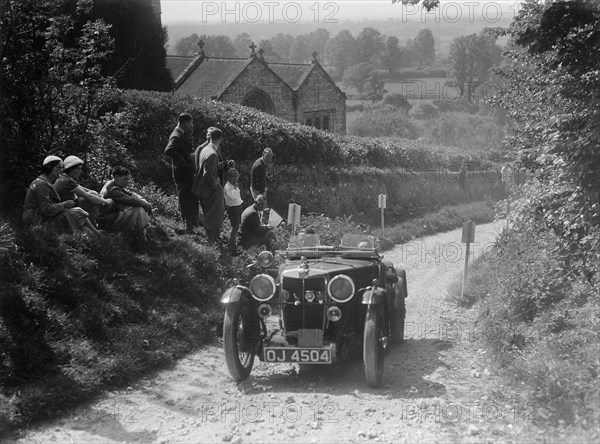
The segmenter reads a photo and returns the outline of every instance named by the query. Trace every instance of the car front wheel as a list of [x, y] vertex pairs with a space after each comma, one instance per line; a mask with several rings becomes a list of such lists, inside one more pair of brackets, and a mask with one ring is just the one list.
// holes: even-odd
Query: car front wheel
[[382, 382], [384, 362], [384, 347], [383, 343], [385, 340], [384, 335], [382, 306], [370, 306], [367, 311], [364, 331], [363, 352], [364, 369], [367, 382], [370, 387], [379, 387]]
[[227, 366], [232, 378], [239, 381], [245, 379], [250, 375], [253, 365], [255, 354], [255, 343], [258, 324], [248, 305], [242, 301], [227, 304], [225, 314], [223, 332], [223, 342], [224, 350]]

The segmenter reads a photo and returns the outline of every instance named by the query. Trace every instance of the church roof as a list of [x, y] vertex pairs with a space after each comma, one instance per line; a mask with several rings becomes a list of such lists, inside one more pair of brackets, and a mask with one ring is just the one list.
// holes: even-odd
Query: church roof
[[311, 70], [313, 64], [306, 65], [306, 64], [273, 63], [272, 63], [268, 63], [268, 67], [274, 72], [286, 83], [293, 89], [296, 90], [301, 86], [302, 82]]
[[229, 58], [216, 58], [206, 57], [201, 59], [195, 59], [185, 72], [176, 79], [175, 84], [175, 88], [179, 93], [193, 95], [200, 93], [201, 96], [208, 97], [219, 96], [235, 79], [244, 69], [251, 59]]
[[298, 90], [318, 62], [308, 64], [278, 63], [270, 63], [255, 55], [248, 58], [233, 58], [207, 57], [202, 51], [201, 55], [195, 57], [167, 56], [167, 66], [174, 80], [174, 88], [178, 93], [218, 98], [235, 80], [253, 60], [259, 60], [288, 86], [293, 90]]
[[171, 74], [173, 79], [176, 80], [181, 74], [191, 63], [194, 59], [194, 57], [184, 56], [167, 56], [166, 61], [167, 68]]

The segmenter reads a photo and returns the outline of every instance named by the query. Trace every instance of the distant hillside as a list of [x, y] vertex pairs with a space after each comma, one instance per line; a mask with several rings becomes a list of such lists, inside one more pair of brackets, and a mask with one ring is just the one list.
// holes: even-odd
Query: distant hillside
[[290, 23], [286, 22], [274, 23], [241, 23], [233, 25], [226, 23], [211, 24], [199, 22], [183, 22], [163, 23], [168, 29], [168, 54], [174, 54], [174, 46], [178, 40], [195, 33], [199, 35], [204, 34], [226, 35], [233, 39], [239, 34], [247, 32], [255, 42], [272, 37], [279, 33], [289, 34], [295, 36], [312, 32], [319, 28], [326, 28], [332, 38], [341, 30], [348, 29], [355, 37], [364, 27], [373, 27], [386, 36], [396, 36], [403, 45], [407, 40], [414, 38], [421, 29], [430, 28], [435, 38], [438, 52], [443, 54], [447, 53], [447, 48], [452, 40], [460, 36], [479, 32], [486, 27], [508, 27], [512, 19], [512, 15], [504, 15], [496, 24], [489, 21], [477, 20], [470, 22], [466, 17], [455, 24], [445, 20], [438, 23], [432, 21], [423, 23], [419, 21], [404, 21], [399, 19], [354, 21], [344, 20], [337, 23], [318, 23], [306, 22]]

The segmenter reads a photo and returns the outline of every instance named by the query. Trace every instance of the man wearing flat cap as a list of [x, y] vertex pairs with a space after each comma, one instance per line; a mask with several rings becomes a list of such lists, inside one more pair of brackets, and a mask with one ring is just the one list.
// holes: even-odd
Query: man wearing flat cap
[[105, 199], [100, 196], [98, 192], [81, 186], [78, 182], [82, 172], [83, 160], [76, 156], [72, 155], [65, 158], [63, 163], [64, 168], [62, 173], [54, 184], [54, 186], [62, 202], [73, 200], [76, 207], [79, 207], [89, 213], [89, 220], [95, 225], [101, 207], [105, 205], [112, 205], [113, 199]]

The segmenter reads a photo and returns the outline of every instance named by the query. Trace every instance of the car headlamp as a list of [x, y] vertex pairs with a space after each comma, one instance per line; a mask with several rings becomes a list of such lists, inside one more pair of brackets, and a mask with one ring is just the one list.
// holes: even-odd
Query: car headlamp
[[252, 278], [250, 285], [250, 290], [252, 295], [256, 300], [261, 301], [266, 301], [270, 299], [274, 296], [276, 289], [276, 285], [274, 279], [270, 276], [266, 274], [259, 274]]
[[273, 264], [274, 258], [273, 254], [269, 251], [263, 251], [258, 255], [257, 262], [262, 268], [266, 268], [271, 266]]
[[327, 286], [327, 290], [330, 297], [335, 301], [339, 303], [343, 303], [349, 301], [353, 296], [355, 292], [355, 286], [353, 280], [348, 276], [342, 274], [334, 277], [330, 280]]

